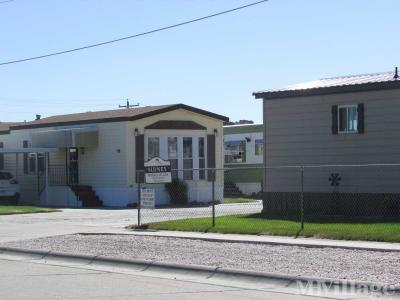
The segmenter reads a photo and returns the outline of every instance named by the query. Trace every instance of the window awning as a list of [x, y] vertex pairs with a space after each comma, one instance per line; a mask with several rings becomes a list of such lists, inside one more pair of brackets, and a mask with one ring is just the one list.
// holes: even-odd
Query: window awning
[[228, 146], [240, 145], [245, 141], [234, 140], [236, 141], [225, 141], [225, 145]]
[[189, 120], [161, 120], [156, 122], [145, 127], [145, 129], [163, 129], [163, 130], [167, 129], [178, 130], [206, 130], [207, 128], [193, 121]]
[[81, 147], [97, 147], [98, 143], [98, 130], [97, 126], [92, 126], [88, 127], [72, 128], [50, 130], [34, 132], [32, 134], [32, 147], [53, 148], [58, 148]]
[[15, 153], [49, 153], [58, 151], [58, 149], [56, 148], [40, 148], [34, 147], [32, 148], [0, 148], [0, 153], [8, 153], [6, 154]]

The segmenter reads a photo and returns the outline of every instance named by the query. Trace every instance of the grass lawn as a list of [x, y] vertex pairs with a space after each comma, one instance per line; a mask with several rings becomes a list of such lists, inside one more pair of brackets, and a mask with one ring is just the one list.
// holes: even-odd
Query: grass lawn
[[400, 242], [400, 223], [395, 223], [361, 222], [357, 223], [341, 222], [336, 223], [328, 222], [318, 222], [306, 223], [304, 231], [300, 232], [300, 226], [298, 222], [286, 220], [272, 220], [263, 218], [257, 215], [236, 215], [217, 217], [215, 228], [211, 227], [211, 218], [198, 218], [159, 222], [149, 224], [149, 229], [162, 230], [168, 230], [189, 231], [245, 234], [268, 235], [295, 236], [311, 237], [346, 240], [362, 240], [373, 241]]
[[246, 198], [224, 198], [224, 202], [223, 202], [224, 204], [235, 203], [245, 203], [254, 202], [257, 200]]
[[13, 205], [0, 205], [0, 215], [22, 214], [37, 213], [44, 213], [53, 212], [60, 211], [55, 209], [50, 208], [46, 208], [33, 206]]

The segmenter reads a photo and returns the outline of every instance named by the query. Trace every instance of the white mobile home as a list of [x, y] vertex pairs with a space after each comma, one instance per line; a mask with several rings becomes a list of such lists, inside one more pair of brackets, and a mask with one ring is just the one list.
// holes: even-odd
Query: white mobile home
[[[193, 169], [192, 171], [174, 172], [175, 176], [187, 182], [189, 186], [189, 201], [206, 202], [211, 200], [211, 185], [207, 172], [197, 170], [204, 168], [223, 168], [223, 123], [228, 118], [213, 113], [182, 104], [154, 106], [54, 116], [16, 124], [1, 125], [0, 140], [4, 148], [40, 148], [57, 149], [49, 154], [49, 192], [49, 199], [43, 200], [43, 194], [35, 198], [36, 194], [21, 190], [21, 202], [44, 203], [57, 206], [96, 206], [102, 204], [106, 206], [124, 207], [137, 201], [138, 178], [137, 173], [144, 170], [144, 162], [154, 157], [170, 160], [173, 169]], [[43, 169], [43, 155], [36, 153], [26, 153], [17, 159], [12, 155], [2, 154], [4, 160], [3, 169], [15, 174], [22, 186], [30, 182], [32, 186], [39, 185], [38, 176]], [[168, 204], [169, 199], [163, 185], [154, 185], [157, 204]], [[223, 195], [223, 176], [216, 176], [216, 191]]]
[[264, 144], [263, 137], [263, 124], [241, 124], [239, 125], [232, 125], [224, 126], [224, 166], [228, 169], [225, 173], [225, 179], [226, 193], [232, 192], [236, 189], [231, 185], [233, 185], [239, 190], [241, 194], [248, 195], [258, 194], [262, 190], [263, 166], [263, 148]]

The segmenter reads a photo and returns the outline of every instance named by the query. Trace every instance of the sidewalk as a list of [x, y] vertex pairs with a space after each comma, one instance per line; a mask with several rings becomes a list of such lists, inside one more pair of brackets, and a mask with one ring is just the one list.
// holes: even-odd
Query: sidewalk
[[273, 245], [283, 245], [307, 247], [318, 248], [326, 248], [324, 247], [347, 249], [392, 252], [400, 252], [400, 243], [375, 242], [363, 241], [356, 241], [336, 240], [309, 238], [300, 238], [277, 236], [242, 235], [236, 234], [226, 234], [212, 233], [192, 232], [170, 231], [158, 231], [136, 230], [129, 231], [125, 230], [121, 230], [120, 232], [116, 231], [112, 232], [115, 234], [126, 234], [142, 236], [170, 237], [177, 238], [222, 242], [228, 242], [251, 243]]

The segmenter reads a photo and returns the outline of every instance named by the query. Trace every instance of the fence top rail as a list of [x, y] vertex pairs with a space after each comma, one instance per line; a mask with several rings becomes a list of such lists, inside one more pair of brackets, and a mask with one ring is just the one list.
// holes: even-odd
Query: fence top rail
[[262, 168], [269, 169], [290, 168], [296, 168], [300, 169], [311, 168], [321, 168], [340, 167], [344, 167], [342, 168], [351, 167], [399, 167], [400, 163], [372, 163], [368, 164], [326, 164], [306, 165], [286, 165], [266, 166]]
[[[278, 165], [256, 166], [248, 166], [243, 165], [239, 167], [217, 168], [200, 168], [178, 169], [171, 169], [171, 171], [221, 171], [238, 170], [261, 169], [295, 169], [318, 168], [344, 167], [342, 168], [350, 167], [400, 167], [400, 163], [373, 163], [369, 164], [332, 164], [298, 165]], [[137, 170], [136, 173], [145, 173], [145, 170]]]

